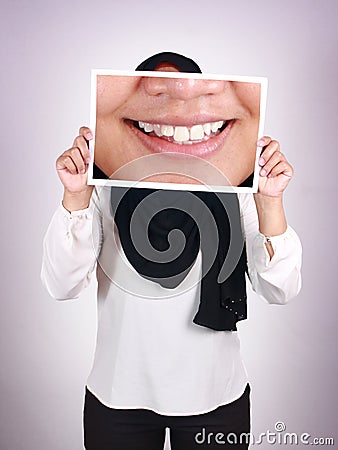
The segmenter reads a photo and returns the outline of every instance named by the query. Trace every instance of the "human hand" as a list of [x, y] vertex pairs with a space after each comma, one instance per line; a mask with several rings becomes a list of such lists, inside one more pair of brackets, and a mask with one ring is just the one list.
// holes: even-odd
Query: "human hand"
[[293, 175], [293, 169], [285, 157], [280, 151], [280, 145], [278, 141], [274, 140], [267, 136], [263, 136], [257, 143], [258, 146], [264, 148], [259, 159], [259, 164], [261, 168], [259, 173], [258, 194], [259, 194], [269, 197], [280, 197], [288, 184]]
[[92, 134], [89, 128], [85, 127], [81, 127], [79, 131], [79, 136], [76, 137], [71, 148], [67, 150], [59, 156], [56, 162], [56, 169], [59, 177], [64, 187], [64, 194], [63, 203], [64, 207], [70, 211], [84, 209], [88, 206], [93, 189], [93, 186], [89, 186], [87, 183], [87, 177], [88, 165], [90, 161], [90, 155], [88, 145], [88, 141], [93, 138]]

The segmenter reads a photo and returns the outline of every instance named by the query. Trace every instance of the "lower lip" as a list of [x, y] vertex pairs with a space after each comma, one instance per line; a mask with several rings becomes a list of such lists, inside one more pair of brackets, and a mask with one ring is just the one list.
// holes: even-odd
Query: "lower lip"
[[155, 136], [151, 137], [142, 132], [130, 123], [128, 125], [132, 131], [147, 149], [154, 153], [160, 153], [169, 152], [182, 154], [187, 154], [195, 156], [204, 157], [212, 153], [216, 152], [222, 147], [232, 128], [234, 121], [233, 119], [224, 130], [217, 135], [210, 138], [206, 141], [190, 144], [177, 144]]

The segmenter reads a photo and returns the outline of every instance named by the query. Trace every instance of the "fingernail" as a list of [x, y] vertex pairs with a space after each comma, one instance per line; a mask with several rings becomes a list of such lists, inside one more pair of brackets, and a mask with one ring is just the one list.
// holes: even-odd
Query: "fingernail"
[[265, 165], [266, 161], [265, 162], [264, 158], [260, 157], [258, 162], [260, 166], [261, 164], [261, 166]]
[[263, 146], [265, 143], [264, 139], [259, 139], [257, 142], [257, 146]]
[[80, 174], [85, 174], [86, 170], [84, 169], [83, 168], [80, 172]]
[[267, 172], [265, 169], [261, 169], [260, 174], [261, 176], [265, 176]]
[[90, 156], [86, 158], [85, 161], [88, 165], [89, 164], [91, 159]]
[[89, 133], [86, 133], [85, 137], [89, 140], [93, 138], [93, 136], [91, 132], [87, 132]]

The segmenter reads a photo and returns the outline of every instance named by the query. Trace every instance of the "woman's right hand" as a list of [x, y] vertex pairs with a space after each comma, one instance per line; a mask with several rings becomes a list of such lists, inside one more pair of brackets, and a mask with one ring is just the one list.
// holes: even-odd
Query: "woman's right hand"
[[90, 154], [88, 146], [88, 143], [93, 137], [90, 129], [86, 127], [81, 127], [79, 131], [79, 136], [76, 137], [71, 148], [67, 150], [59, 156], [56, 162], [56, 169], [59, 177], [64, 187], [63, 205], [69, 212], [84, 209], [88, 207], [94, 186], [89, 186], [87, 183], [87, 177], [88, 165], [90, 161]]

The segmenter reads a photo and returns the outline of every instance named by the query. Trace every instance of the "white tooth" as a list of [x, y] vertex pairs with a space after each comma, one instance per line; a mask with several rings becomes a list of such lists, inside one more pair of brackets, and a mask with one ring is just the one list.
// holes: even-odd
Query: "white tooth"
[[222, 128], [222, 127], [224, 123], [223, 121], [219, 121], [218, 124], [218, 129]]
[[210, 123], [206, 123], [203, 125], [204, 133], [209, 136], [211, 131], [211, 125]]
[[218, 123], [220, 122], [212, 122], [211, 125], [211, 130], [212, 132], [216, 132], [218, 129]]
[[174, 135], [174, 127], [170, 125], [162, 125], [161, 127], [161, 131], [162, 135], [169, 137]]
[[181, 126], [177, 126], [175, 127], [174, 136], [174, 140], [178, 142], [184, 142], [189, 140], [189, 131], [187, 127]]
[[144, 128], [145, 124], [144, 122], [139, 122], [139, 126], [140, 128]]
[[199, 140], [203, 139], [204, 135], [204, 130], [202, 125], [195, 125], [191, 127], [190, 132], [190, 140]]
[[155, 134], [159, 137], [160, 137], [164, 134], [161, 131], [161, 125], [157, 124], [154, 124], [154, 130]]
[[147, 132], [152, 132], [154, 129], [153, 125], [149, 123], [144, 123], [144, 130]]

